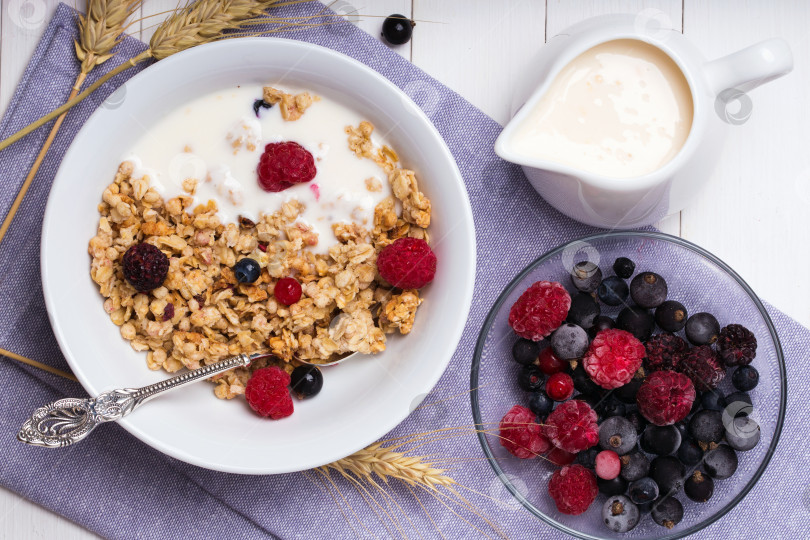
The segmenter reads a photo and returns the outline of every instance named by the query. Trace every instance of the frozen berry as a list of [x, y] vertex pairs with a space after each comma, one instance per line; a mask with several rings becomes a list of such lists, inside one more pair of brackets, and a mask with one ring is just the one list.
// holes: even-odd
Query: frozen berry
[[630, 284], [630, 294], [634, 302], [639, 306], [643, 308], [654, 308], [660, 305], [666, 300], [667, 294], [667, 284], [663, 277], [653, 272], [642, 272], [634, 277]]
[[651, 461], [650, 476], [660, 488], [661, 495], [665, 496], [677, 492], [683, 485], [685, 478], [685, 467], [678, 459], [672, 456], [658, 456]]
[[602, 281], [597, 289], [597, 294], [600, 300], [607, 305], [612, 306], [617, 306], [625, 302], [629, 295], [629, 289], [627, 283], [621, 278], [615, 276], [611, 276], [606, 278]]
[[626, 493], [628, 482], [620, 476], [615, 478], [610, 480], [604, 480], [597, 477], [597, 483], [599, 491], [600, 492], [608, 496], [620, 495]]
[[631, 306], [623, 309], [619, 314], [616, 321], [617, 328], [630, 332], [638, 339], [642, 341], [649, 339], [653, 332], [655, 325], [653, 315], [646, 309], [636, 306]]
[[300, 300], [302, 293], [302, 288], [299, 282], [295, 279], [291, 277], [286, 277], [280, 279], [276, 284], [274, 288], [274, 296], [278, 302], [286, 306], [294, 304]]
[[636, 430], [637, 434], [641, 434], [644, 430], [648, 424], [646, 420], [640, 412], [636, 410], [627, 413], [625, 416], [626, 419], [631, 422]]
[[392, 285], [404, 289], [419, 289], [432, 282], [435, 276], [437, 267], [437, 258], [427, 242], [420, 238], [403, 237], [382, 249], [377, 258], [377, 267], [382, 278]]
[[148, 292], [162, 285], [167, 275], [169, 267], [169, 259], [161, 250], [152, 244], [144, 243], [138, 243], [128, 248], [122, 259], [124, 278], [138, 291], [144, 293]]
[[760, 428], [757, 422], [749, 416], [733, 418], [726, 426], [726, 440], [730, 447], [737, 451], [748, 451], [754, 448], [758, 445], [760, 438]]
[[684, 305], [677, 301], [673, 300], [667, 300], [657, 307], [654, 315], [656, 324], [663, 330], [670, 332], [677, 332], [681, 330], [685, 327], [688, 317], [688, 313]]
[[531, 364], [523, 367], [518, 374], [518, 386], [525, 391], [533, 392], [543, 387], [545, 381], [542, 373], [537, 366]]
[[294, 410], [293, 402], [290, 395], [289, 386], [291, 378], [285, 371], [277, 367], [268, 367], [255, 370], [252, 374], [245, 387], [245, 396], [251, 408], [259, 415], [273, 419], [280, 419], [291, 415]]
[[314, 159], [311, 153], [298, 143], [290, 141], [267, 144], [257, 167], [258, 181], [261, 188], [270, 192], [280, 192], [299, 183], [305, 183], [311, 181], [316, 176], [316, 169]]
[[399, 14], [394, 14], [385, 18], [383, 22], [381, 34], [386, 41], [392, 45], [401, 45], [410, 41], [415, 23], [414, 21], [403, 15]]
[[258, 118], [260, 109], [265, 108], [265, 109], [270, 108], [274, 105], [267, 102], [263, 99], [258, 99], [254, 101], [253, 106], [252, 107], [256, 117]]
[[687, 436], [688, 437], [683, 437], [681, 444], [677, 452], [678, 459], [687, 466], [691, 467], [699, 464], [702, 460], [704, 454], [703, 450], [692, 438]]
[[531, 364], [537, 360], [540, 353], [540, 347], [537, 342], [521, 338], [513, 344], [512, 351], [513, 360], [522, 365], [527, 365]]
[[545, 459], [557, 466], [564, 466], [573, 463], [577, 454], [568, 452], [558, 447], [551, 447], [553, 448], [544, 455]]
[[556, 401], [564, 401], [568, 399], [573, 395], [574, 389], [573, 381], [570, 375], [561, 372], [551, 375], [548, 379], [545, 387], [547, 396]]
[[694, 345], [707, 345], [712, 344], [717, 341], [720, 331], [720, 327], [716, 318], [709, 313], [701, 312], [693, 315], [688, 318], [685, 328], [687, 339]]
[[[619, 401], [626, 404], [636, 404], [637, 394], [644, 381], [643, 377], [639, 374], [643, 373], [643, 368], [636, 373], [631, 381], [620, 387], [616, 388], [613, 392], [613, 396]], [[623, 416], [624, 412], [621, 413]]]
[[598, 477], [606, 480], [610, 480], [617, 477], [621, 470], [621, 462], [617, 453], [611, 450], [602, 450], [597, 456], [595, 462], [595, 471]]
[[257, 261], [251, 258], [242, 258], [233, 267], [234, 276], [239, 283], [253, 283], [260, 277], [261, 271], [261, 266]]
[[[625, 403], [616, 398], [615, 394], [620, 389], [616, 389], [615, 391], [605, 396], [600, 405], [601, 411], [597, 412], [606, 418], [614, 416], [624, 416], [626, 412], [627, 407]], [[626, 388], [629, 385], [625, 385], [619, 388]]]
[[588, 335], [584, 329], [574, 324], [566, 323], [559, 327], [551, 336], [550, 340], [553, 351], [556, 356], [563, 360], [577, 359], [583, 356], [588, 349], [589, 343]]
[[318, 367], [309, 365], [302, 365], [295, 368], [292, 373], [290, 387], [293, 393], [297, 398], [302, 400], [316, 395], [321, 391], [323, 384], [323, 376], [321, 371]]
[[571, 280], [574, 286], [582, 292], [591, 293], [595, 291], [602, 280], [602, 273], [598, 266], [592, 262], [588, 261], [583, 261], [575, 264], [571, 271]]
[[546, 419], [544, 427], [544, 432], [548, 439], [556, 446], [568, 452], [575, 453], [595, 445], [599, 442], [598, 427], [596, 421], [596, 414], [586, 402], [579, 400], [569, 400], [557, 406]]
[[712, 496], [714, 489], [714, 483], [711, 477], [705, 475], [696, 469], [689, 478], [684, 482], [684, 493], [692, 500], [696, 502], [707, 502]]
[[629, 382], [641, 366], [645, 351], [644, 347], [640, 341], [627, 331], [616, 329], [612, 329], [603, 331], [596, 335], [583, 359], [583, 365], [585, 370], [594, 381], [603, 388], [608, 389], [616, 388]]
[[615, 451], [618, 455], [622, 455], [626, 454], [634, 449], [638, 440], [638, 435], [634, 427], [630, 421], [625, 418], [618, 416], [612, 416], [603, 421], [599, 427], [599, 439], [600, 447]]
[[689, 348], [688, 344], [681, 338], [671, 333], [662, 333], [653, 336], [645, 342], [646, 356], [644, 362], [644, 366], [648, 372], [652, 372], [660, 370], [677, 370], [681, 357]]
[[579, 362], [572, 373], [572, 377], [575, 388], [577, 391], [584, 395], [592, 395], [602, 389], [595, 383], [591, 379], [585, 370], [581, 362]]
[[544, 418], [551, 412], [554, 406], [554, 402], [543, 390], [539, 390], [532, 393], [528, 402], [529, 409], [539, 417]]
[[651, 513], [653, 520], [658, 524], [670, 530], [682, 521], [684, 512], [683, 507], [679, 500], [671, 496], [669, 496], [657, 502], [653, 505]]
[[537, 360], [536, 364], [544, 374], [549, 375], [561, 372], [567, 369], [568, 363], [556, 356], [550, 346], [541, 351]]
[[727, 404], [725, 397], [717, 390], [710, 390], [705, 392], [701, 395], [700, 402], [703, 409], [710, 410], [722, 411], [726, 408]]
[[597, 447], [593, 447], [582, 451], [576, 454], [575, 462], [585, 467], [590, 469], [594, 469], [596, 465], [596, 458], [601, 451], [601, 449]]
[[759, 372], [752, 366], [748, 365], [738, 367], [732, 374], [731, 380], [733, 385], [737, 390], [745, 392], [749, 391], [756, 387], [759, 381]]
[[725, 433], [725, 427], [722, 420], [722, 414], [720, 411], [708, 410], [704, 410], [696, 413], [689, 422], [689, 432], [696, 442], [706, 445], [710, 443], [719, 443], [722, 439]]
[[725, 444], [721, 444], [708, 452], [704, 459], [704, 467], [708, 475], [715, 479], [720, 480], [726, 479], [730, 477], [736, 472], [738, 465], [738, 458], [734, 450], [729, 446]]
[[572, 296], [571, 305], [567, 317], [567, 321], [581, 327], [586, 330], [592, 327], [596, 318], [600, 315], [601, 309], [599, 305], [593, 297], [589, 294], [580, 292]]
[[597, 333], [603, 330], [615, 328], [616, 323], [613, 319], [609, 317], [604, 315], [600, 315], [594, 319], [593, 324], [588, 330], [589, 337], [593, 339]]
[[630, 498], [634, 503], [639, 504], [647, 503], [653, 501], [659, 497], [660, 489], [656, 482], [651, 478], [647, 476], [629, 483], [628, 490], [628, 494]]
[[638, 523], [640, 519], [640, 513], [638, 507], [626, 497], [622, 495], [616, 495], [607, 499], [602, 508], [602, 518], [607, 528], [615, 532], [624, 533], [633, 529]]
[[649, 453], [659, 455], [667, 455], [674, 454], [680, 446], [682, 439], [681, 433], [672, 425], [663, 426], [649, 425], [641, 436], [641, 446], [643, 450]]
[[534, 341], [538, 341], [549, 335], [560, 326], [565, 319], [571, 304], [571, 297], [562, 285], [555, 282], [539, 281], [530, 286], [511, 307], [508, 320], [510, 326], [519, 336]]
[[682, 355], [678, 368], [679, 371], [689, 377], [693, 382], [697, 390], [704, 391], [716, 388], [725, 376], [725, 369], [718, 360], [716, 353], [709, 345], [700, 345], [689, 350]]
[[616, 275], [621, 278], [625, 279], [629, 279], [635, 271], [635, 263], [628, 258], [624, 257], [620, 257], [615, 260], [613, 266], [613, 270]]
[[563, 467], [554, 472], [549, 482], [548, 490], [558, 509], [561, 513], [571, 515], [579, 515], [586, 511], [595, 499], [598, 493], [596, 479], [593, 473], [580, 465], [573, 465]]
[[726, 411], [730, 416], [735, 417], [748, 416], [753, 410], [753, 404], [749, 393], [736, 391], [727, 395], [725, 398], [727, 404]]
[[673, 424], [682, 420], [688, 416], [696, 396], [695, 388], [691, 380], [683, 374], [672, 371], [657, 371], [648, 375], [637, 394], [637, 402], [640, 412], [652, 423], [661, 426]]
[[541, 431], [541, 427], [536, 421], [534, 414], [528, 409], [519, 405], [515, 405], [502, 417], [499, 427], [500, 444], [516, 457], [523, 459], [533, 458], [548, 451], [552, 446]]
[[631, 482], [642, 478], [648, 475], [650, 466], [650, 461], [644, 453], [637, 451], [621, 456], [621, 476]]
[[741, 325], [737, 324], [732, 324], [725, 327], [721, 330], [717, 341], [718, 353], [720, 358], [726, 366], [748, 365], [752, 362], [756, 354], [757, 341], [753, 333]]

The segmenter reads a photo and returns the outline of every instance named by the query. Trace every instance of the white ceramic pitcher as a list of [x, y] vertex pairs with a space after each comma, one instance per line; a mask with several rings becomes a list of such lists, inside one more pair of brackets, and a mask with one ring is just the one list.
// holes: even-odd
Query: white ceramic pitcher
[[[790, 72], [794, 64], [788, 43], [781, 39], [763, 41], [725, 57], [710, 62], [679, 32], [665, 29], [650, 31], [634, 15], [609, 15], [588, 19], [569, 28], [548, 42], [532, 66], [538, 84], [513, 117], [496, 141], [495, 151], [503, 159], [521, 165], [533, 186], [548, 202], [567, 215], [581, 222], [599, 227], [627, 229], [649, 225], [674, 212], [680, 211], [692, 200], [709, 178], [721, 150], [726, 133], [735, 119], [724, 115], [726, 102], [742, 97], [747, 100], [745, 92]], [[688, 137], [677, 155], [657, 170], [641, 176], [617, 179], [592, 173], [567, 165], [517, 154], [510, 146], [513, 134], [542, 97], [560, 70], [582, 53], [599, 44], [618, 39], [637, 39], [659, 48], [679, 66], [691, 90], [693, 101], [693, 121]]]

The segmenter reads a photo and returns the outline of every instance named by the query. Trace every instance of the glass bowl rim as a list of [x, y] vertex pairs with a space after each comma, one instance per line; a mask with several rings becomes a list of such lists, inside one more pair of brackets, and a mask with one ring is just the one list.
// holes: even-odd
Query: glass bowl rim
[[768, 329], [774, 345], [779, 369], [781, 386], [779, 414], [771, 443], [759, 467], [747, 484], [722, 508], [704, 520], [681, 532], [659, 537], [659, 540], [677, 540], [704, 529], [724, 516], [742, 500], [759, 480], [769, 464], [775, 451], [782, 431], [786, 410], [787, 392], [786, 369], [781, 343], [774, 324], [763, 303], [746, 282], [729, 266], [713, 254], [691, 242], [665, 233], [649, 231], [610, 231], [586, 236], [566, 242], [548, 251], [530, 263], [510, 281], [490, 309], [479, 333], [472, 361], [470, 381], [470, 391], [472, 411], [478, 438], [488, 462], [509, 492], [531, 513], [554, 528], [572, 536], [585, 540], [603, 540], [603, 538], [579, 532], [555, 520], [538, 509], [524, 497], [509, 479], [490, 449], [480, 413], [478, 382], [482, 352], [489, 331], [506, 298], [536, 267], [573, 245], [621, 237], [666, 241], [687, 249], [707, 259], [731, 276], [749, 296], [759, 311]]

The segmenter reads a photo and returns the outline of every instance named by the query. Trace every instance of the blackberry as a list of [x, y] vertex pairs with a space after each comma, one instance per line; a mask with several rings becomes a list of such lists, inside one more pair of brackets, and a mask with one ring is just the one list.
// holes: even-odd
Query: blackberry
[[146, 293], [162, 285], [167, 275], [169, 267], [169, 259], [161, 250], [152, 244], [144, 243], [138, 243], [128, 248], [122, 259], [123, 273], [126, 280], [139, 292]]
[[513, 345], [512, 350], [513, 359], [518, 363], [522, 365], [528, 365], [533, 363], [538, 358], [540, 351], [540, 347], [537, 342], [523, 338], [519, 338]]
[[552, 410], [554, 406], [554, 402], [542, 389], [537, 391], [533, 392], [529, 398], [528, 405], [529, 409], [537, 416], [544, 419]]
[[727, 405], [725, 397], [717, 390], [711, 390], [703, 393], [700, 397], [700, 404], [704, 410], [708, 410], [723, 411]]
[[607, 305], [612, 306], [617, 306], [625, 302], [629, 295], [629, 289], [627, 283], [621, 278], [615, 276], [611, 276], [604, 279], [597, 288], [597, 294], [600, 300]]
[[652, 454], [661, 455], [667, 455], [674, 454], [678, 449], [682, 441], [682, 436], [678, 429], [672, 425], [665, 426], [649, 425], [641, 436], [641, 446], [643, 450]]
[[251, 258], [243, 258], [236, 263], [233, 268], [234, 276], [239, 283], [253, 283], [260, 277], [261, 271], [261, 266], [257, 261]]
[[612, 268], [614, 272], [618, 277], [622, 278], [627, 279], [631, 277], [635, 270], [635, 263], [628, 258], [624, 257], [620, 257], [615, 260]]
[[679, 364], [678, 371], [688, 376], [694, 383], [696, 390], [700, 391], [704, 391], [716, 388], [719, 383], [725, 376], [725, 369], [720, 363], [714, 350], [709, 345], [702, 345], [693, 348], [683, 354]]
[[615, 328], [616, 322], [611, 318], [607, 316], [601, 315], [594, 319], [593, 324], [588, 330], [588, 334], [591, 339], [595, 337], [597, 333], [603, 330]]
[[608, 496], [612, 496], [624, 494], [626, 491], [629, 483], [620, 476], [618, 476], [611, 480], [605, 480], [597, 477], [597, 484], [600, 492]]
[[751, 398], [748, 393], [736, 391], [726, 396], [727, 407], [726, 410], [728, 414], [737, 417], [748, 416], [753, 410], [753, 406]]
[[580, 291], [587, 293], [591, 293], [595, 291], [602, 280], [602, 273], [598, 266], [592, 262], [588, 261], [583, 261], [575, 264], [570, 273], [573, 285]]
[[670, 529], [674, 528], [682, 520], [684, 511], [682, 505], [679, 500], [670, 496], [656, 502], [653, 506], [651, 514], [653, 519], [657, 524]]
[[695, 414], [689, 422], [689, 434], [699, 443], [703, 443], [702, 447], [711, 443], [719, 443], [722, 439], [725, 433], [725, 427], [722, 420], [723, 415], [720, 411], [710, 410], [704, 410]]
[[684, 484], [684, 492], [692, 501], [703, 503], [708, 501], [712, 496], [714, 489], [714, 482], [710, 476], [705, 475], [696, 469]]
[[321, 391], [323, 384], [323, 378], [321, 370], [317, 366], [302, 365], [295, 368], [290, 376], [290, 388], [292, 392], [297, 398], [302, 400], [316, 395]]
[[576, 455], [575, 462], [585, 467], [590, 469], [594, 469], [595, 465], [596, 457], [601, 451], [599, 447], [594, 446], [585, 450], [581, 451]]
[[639, 389], [645, 380], [637, 374], [631, 381], [620, 387], [615, 389], [613, 393], [617, 400], [626, 404], [632, 404], [636, 403], [636, 397]]
[[655, 324], [653, 316], [647, 310], [637, 306], [631, 306], [623, 309], [619, 314], [616, 322], [618, 328], [628, 331], [638, 339], [643, 342], [650, 338], [654, 329]]
[[704, 453], [701, 447], [690, 437], [683, 437], [682, 442], [678, 450], [677, 455], [678, 459], [686, 466], [695, 466], [699, 464], [703, 457]]
[[702, 312], [693, 315], [688, 318], [685, 328], [687, 339], [694, 345], [706, 345], [713, 344], [718, 338], [720, 331], [720, 327], [716, 318], [712, 315], [706, 312]]
[[638, 435], [634, 427], [629, 420], [620, 416], [612, 416], [603, 421], [599, 427], [599, 443], [601, 448], [614, 451], [621, 456], [628, 453], [634, 449], [638, 440]]
[[640, 513], [638, 507], [629, 499], [622, 495], [615, 495], [607, 499], [602, 508], [602, 518], [607, 528], [615, 532], [622, 533], [628, 532], [636, 526], [640, 519]]
[[666, 281], [663, 277], [653, 272], [642, 272], [634, 277], [630, 284], [630, 294], [634, 302], [639, 306], [645, 308], [654, 308], [662, 304], [666, 299], [668, 290]]
[[685, 478], [685, 467], [678, 459], [672, 456], [659, 456], [651, 461], [650, 476], [658, 485], [661, 491], [664, 496], [677, 492], [683, 485]]
[[586, 332], [582, 327], [570, 323], [566, 323], [555, 330], [550, 339], [552, 350], [557, 357], [563, 360], [577, 359], [582, 357], [587, 352], [589, 345], [589, 340]]
[[745, 392], [749, 391], [756, 387], [759, 381], [759, 372], [752, 366], [748, 365], [739, 367], [732, 373], [731, 380], [733, 385], [737, 390]]
[[620, 457], [621, 465], [621, 476], [631, 482], [642, 478], [648, 475], [650, 467], [650, 461], [644, 453], [637, 451], [625, 455]]
[[729, 445], [721, 444], [707, 454], [703, 461], [707, 474], [713, 478], [719, 480], [725, 479], [731, 477], [736, 471], [738, 464], [738, 458], [734, 450]]
[[719, 334], [717, 342], [718, 354], [720, 358], [726, 366], [748, 365], [752, 362], [756, 354], [757, 342], [756, 338], [751, 331], [739, 324], [730, 324], [722, 329]]
[[646, 476], [630, 483], [628, 489], [628, 494], [631, 500], [637, 504], [642, 504], [654, 501], [660, 495], [660, 485], [650, 477]]
[[571, 303], [566, 321], [577, 325], [587, 330], [593, 326], [595, 319], [601, 314], [601, 308], [592, 295], [580, 292], [572, 296]]
[[688, 345], [682, 338], [670, 333], [661, 333], [649, 338], [645, 344], [646, 354], [644, 361], [644, 366], [648, 372], [652, 372], [662, 370], [677, 370], [680, 363], [681, 356], [689, 349]]
[[533, 365], [529, 365], [522, 368], [518, 376], [518, 384], [520, 388], [526, 391], [533, 392], [542, 388], [545, 382], [543, 375], [537, 366]]
[[637, 434], [641, 434], [645, 429], [648, 424], [648, 422], [638, 410], [633, 411], [629, 412], [624, 417], [629, 420], [636, 430]]
[[655, 321], [661, 329], [670, 332], [677, 332], [683, 329], [687, 323], [688, 313], [684, 305], [677, 301], [673, 300], [667, 300], [657, 307], [655, 311]]
[[393, 45], [401, 45], [410, 41], [415, 23], [414, 21], [403, 15], [399, 14], [393, 14], [385, 18], [383, 22], [381, 34], [387, 42]]

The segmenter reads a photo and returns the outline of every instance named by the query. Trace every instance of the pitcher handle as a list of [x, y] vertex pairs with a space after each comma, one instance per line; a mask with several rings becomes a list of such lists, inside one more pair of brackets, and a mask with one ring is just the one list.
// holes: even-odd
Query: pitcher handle
[[728, 89], [733, 89], [743, 92], [747, 92], [765, 83], [783, 76], [793, 70], [793, 57], [789, 44], [781, 38], [772, 38], [755, 44], [731, 54], [708, 62], [705, 67], [710, 86], [716, 95]]

